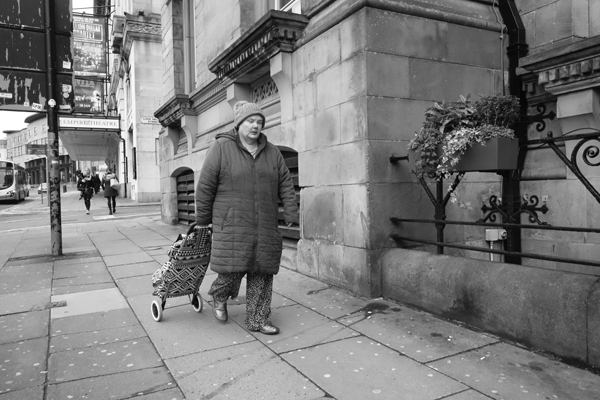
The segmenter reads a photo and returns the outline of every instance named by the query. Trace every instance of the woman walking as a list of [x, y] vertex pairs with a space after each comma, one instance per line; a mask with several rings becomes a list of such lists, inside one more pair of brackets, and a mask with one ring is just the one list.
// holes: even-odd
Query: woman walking
[[270, 323], [273, 276], [278, 273], [282, 251], [282, 238], [278, 229], [278, 197], [283, 201], [285, 211], [284, 217], [288, 225], [297, 221], [296, 195], [289, 171], [278, 148], [267, 141], [267, 137], [261, 132], [265, 122], [265, 115], [257, 104], [239, 101], [234, 107], [234, 118], [235, 128], [226, 133], [218, 134], [208, 152], [202, 168], [196, 191], [196, 223], [202, 227], [212, 223], [213, 231], [211, 261], [211, 269], [219, 274], [208, 292], [213, 300], [213, 312], [218, 321], [224, 322], [228, 319], [227, 300], [237, 298], [242, 278], [247, 275], [246, 308], [245, 326], [252, 331], [258, 331], [264, 334], [278, 334], [280, 329]]
[[91, 198], [93, 197], [94, 192], [93, 183], [93, 179], [91, 175], [90, 168], [85, 168], [83, 174], [79, 176], [77, 186], [81, 193], [80, 199], [83, 198], [86, 209], [86, 214], [90, 213]]
[[116, 212], [116, 197], [119, 194], [117, 190], [111, 187], [111, 180], [114, 184], [115, 181], [118, 182], [116, 175], [112, 173], [110, 169], [107, 169], [102, 179], [102, 187], [104, 191], [104, 196], [107, 200], [108, 207], [109, 211], [109, 216]]

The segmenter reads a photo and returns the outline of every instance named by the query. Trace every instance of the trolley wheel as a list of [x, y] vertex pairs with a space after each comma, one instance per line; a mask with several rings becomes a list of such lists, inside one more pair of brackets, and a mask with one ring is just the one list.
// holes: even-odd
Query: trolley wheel
[[203, 300], [199, 293], [192, 295], [191, 303], [193, 308], [195, 312], [199, 313], [202, 311], [203, 307]]
[[153, 300], [151, 304], [151, 311], [153, 319], [157, 322], [159, 322], [162, 320], [163, 310], [162, 303], [157, 300]]

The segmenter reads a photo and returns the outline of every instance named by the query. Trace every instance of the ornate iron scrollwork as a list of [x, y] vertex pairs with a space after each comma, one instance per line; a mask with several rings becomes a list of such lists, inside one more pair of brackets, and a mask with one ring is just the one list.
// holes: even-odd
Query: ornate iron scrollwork
[[[596, 200], [600, 203], [600, 194], [598, 191], [583, 174], [578, 165], [579, 155], [581, 151], [581, 158], [586, 165], [594, 167], [600, 166], [600, 131], [592, 128], [581, 128], [566, 133], [558, 137], [554, 138], [550, 131], [547, 138], [527, 141], [527, 145], [537, 144], [548, 145], [583, 184]], [[569, 157], [558, 148], [557, 142], [575, 141], [573, 140], [580, 140], [574, 147]], [[581, 131], [589, 131], [586, 133], [575, 133]], [[597, 144], [591, 143], [592, 142], [597, 142]]]
[[506, 206], [502, 205], [502, 201], [498, 199], [498, 196], [494, 195], [489, 198], [489, 207], [485, 204], [481, 207], [481, 211], [488, 214], [476, 222], [496, 222], [496, 214], [499, 214], [503, 216], [505, 221], [515, 221], [518, 216], [522, 214], [527, 214], [531, 223], [541, 225], [550, 225], [546, 222], [539, 221], [538, 212], [546, 214], [549, 210], [544, 201], [540, 207], [540, 199], [536, 196], [531, 196], [527, 199], [523, 199], [523, 201], [515, 211], [510, 215], [508, 215], [507, 208]]
[[492, 195], [489, 199], [489, 206], [484, 204], [481, 209], [484, 213], [488, 213], [485, 217], [477, 221], [483, 223], [488, 222], [496, 222], [497, 217], [496, 214], [503, 216], [505, 221], [515, 221], [520, 214], [528, 214], [528, 218], [531, 223], [536, 223], [539, 225], [549, 225], [549, 224], [540, 220], [538, 216], [538, 212], [546, 214], [549, 210], [544, 201], [540, 207], [539, 205], [540, 201], [537, 196], [533, 195], [528, 198], [523, 200], [518, 209], [516, 209], [512, 214], [508, 216], [507, 207], [503, 205], [496, 195]]
[[546, 106], [543, 104], [539, 104], [535, 107], [539, 114], [528, 116], [527, 124], [531, 124], [536, 123], [536, 128], [537, 132], [543, 132], [546, 128], [546, 124], [545, 119], [554, 120], [556, 114], [552, 111], [546, 114]]

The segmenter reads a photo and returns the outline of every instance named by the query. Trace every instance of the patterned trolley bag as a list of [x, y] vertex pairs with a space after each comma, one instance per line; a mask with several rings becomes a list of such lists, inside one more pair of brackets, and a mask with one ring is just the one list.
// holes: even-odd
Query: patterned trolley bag
[[157, 322], [161, 321], [167, 298], [187, 295], [193, 308], [197, 312], [202, 312], [203, 302], [199, 292], [199, 288], [205, 276], [210, 259], [211, 245], [211, 228], [207, 227], [200, 228], [193, 224], [186, 234], [180, 234], [167, 253], [170, 259], [158, 270], [152, 275], [152, 282], [154, 289], [153, 295], [158, 296], [162, 301], [153, 300], [151, 306], [152, 317]]

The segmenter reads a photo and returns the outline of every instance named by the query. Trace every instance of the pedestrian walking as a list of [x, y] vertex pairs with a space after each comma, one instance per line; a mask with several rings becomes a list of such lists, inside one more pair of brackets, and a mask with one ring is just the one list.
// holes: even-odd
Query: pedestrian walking
[[95, 194], [98, 194], [101, 187], [101, 180], [96, 172], [95, 174], [94, 172], [92, 179], [93, 177], [93, 185]]
[[212, 224], [213, 233], [210, 266], [218, 275], [207, 294], [212, 295], [214, 316], [221, 322], [228, 321], [227, 300], [236, 298], [239, 292], [241, 281], [245, 274], [247, 280], [245, 325], [251, 331], [258, 331], [264, 334], [278, 334], [280, 329], [271, 324], [271, 305], [273, 277], [278, 273], [282, 251], [282, 239], [278, 227], [278, 197], [282, 200], [284, 207], [284, 218], [288, 226], [297, 221], [296, 195], [290, 173], [278, 148], [269, 142], [261, 131], [265, 122], [264, 114], [258, 105], [248, 102], [237, 102], [234, 107], [234, 120], [235, 128], [228, 132], [219, 134], [209, 149], [201, 171], [196, 190], [196, 222], [200, 227]]
[[78, 175], [78, 179], [77, 188], [81, 192], [80, 201], [83, 197], [86, 210], [86, 214], [90, 214], [91, 199], [94, 193], [93, 180], [89, 168], [85, 168], [82, 174]]
[[119, 182], [115, 174], [108, 168], [102, 178], [102, 187], [104, 191], [104, 196], [107, 200], [108, 207], [109, 211], [109, 216], [116, 212], [116, 197], [119, 194], [118, 189]]

